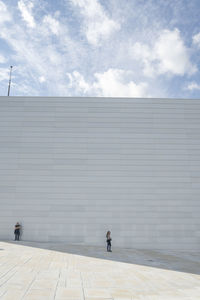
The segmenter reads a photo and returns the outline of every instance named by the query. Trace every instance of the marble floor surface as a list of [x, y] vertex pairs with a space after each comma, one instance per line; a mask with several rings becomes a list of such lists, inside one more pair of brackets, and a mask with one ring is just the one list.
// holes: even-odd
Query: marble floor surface
[[116, 249], [111, 253], [107, 253], [104, 248], [99, 247], [73, 246], [63, 244], [1, 241], [0, 244], [0, 299], [7, 300], [16, 300], [20, 299], [27, 300], [53, 299], [58, 300], [136, 300], [174, 300], [178, 299], [183, 300], [187, 299], [193, 300], [200, 299], [200, 252], [152, 250]]

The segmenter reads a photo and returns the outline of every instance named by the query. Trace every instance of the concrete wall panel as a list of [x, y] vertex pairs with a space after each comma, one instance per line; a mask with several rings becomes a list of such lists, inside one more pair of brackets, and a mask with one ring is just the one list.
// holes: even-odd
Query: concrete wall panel
[[200, 100], [188, 99], [137, 99], [115, 98], [66, 98], [44, 97], [0, 97], [0, 239], [13, 239], [13, 225], [19, 220], [23, 227], [22, 239], [26, 240], [62, 242], [101, 245], [105, 244], [105, 231], [112, 230], [113, 244], [120, 247], [193, 250], [199, 249], [200, 239], [200, 133]]

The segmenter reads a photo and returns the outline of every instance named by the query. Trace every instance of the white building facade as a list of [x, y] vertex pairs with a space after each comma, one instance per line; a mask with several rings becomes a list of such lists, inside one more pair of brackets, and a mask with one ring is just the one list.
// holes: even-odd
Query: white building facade
[[165, 249], [196, 250], [200, 248], [200, 99], [144, 99], [110, 98], [71, 98], [37, 97], [0, 97], [0, 239], [12, 240], [14, 224], [18, 221], [22, 224], [23, 230], [22, 239], [29, 241], [60, 242], [90, 245], [104, 245], [106, 230], [112, 231], [113, 246], [141, 249]]

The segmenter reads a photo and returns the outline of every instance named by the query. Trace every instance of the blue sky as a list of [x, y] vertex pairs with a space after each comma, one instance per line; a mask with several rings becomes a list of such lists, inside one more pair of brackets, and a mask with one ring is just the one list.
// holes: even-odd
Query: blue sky
[[0, 0], [0, 95], [6, 95], [7, 91], [9, 71], [9, 66], [14, 65], [11, 95], [54, 96], [75, 96], [140, 97], [200, 98], [200, 0], [61, 0], [57, 1], [49, 0]]

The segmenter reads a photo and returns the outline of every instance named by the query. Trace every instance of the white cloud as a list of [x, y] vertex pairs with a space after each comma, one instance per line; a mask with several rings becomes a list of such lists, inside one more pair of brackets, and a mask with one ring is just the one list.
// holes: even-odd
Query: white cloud
[[200, 47], [200, 31], [199, 33], [193, 36], [193, 44], [198, 45], [196, 46]]
[[1, 0], [0, 3], [0, 24], [2, 24], [7, 21], [10, 21], [11, 20], [11, 16], [9, 12], [8, 11], [7, 7]]
[[[165, 81], [166, 77], [160, 74], [174, 75], [191, 74], [195, 71], [195, 67], [191, 62], [192, 51], [186, 47], [178, 30], [168, 30], [162, 31], [163, 24], [147, 26], [148, 21], [141, 5], [138, 11], [137, 5], [128, 3], [119, 5], [119, 1], [109, 3], [99, 0], [65, 0], [66, 7], [63, 6], [64, 1], [58, 1], [55, 12], [54, 7], [46, 1], [32, 0], [18, 0], [7, 8], [5, 4], [0, 0], [0, 38], [5, 40], [1, 43], [8, 53], [2, 50], [2, 54], [6, 53], [5, 57], [0, 55], [0, 63], [5, 63], [5, 59], [12, 64], [17, 66], [15, 73], [15, 80], [17, 84], [13, 86], [16, 95], [23, 94], [61, 95], [98, 96], [138, 97], [159, 96], [175, 95], [173, 82], [169, 89], [169, 81]], [[85, 38], [79, 36], [78, 31], [81, 25]], [[8, 79], [7, 72], [1, 71], [1, 78]], [[189, 82], [180, 81], [180, 94], [182, 90], [181, 85], [186, 86]], [[71, 13], [70, 1], [75, 5], [75, 10]], [[130, 59], [130, 42], [132, 47], [132, 55], [136, 60]], [[68, 76], [71, 84], [70, 89], [65, 72], [69, 72]], [[103, 44], [99, 49], [94, 49], [91, 45], [97, 46]], [[106, 8], [112, 6], [112, 14]], [[126, 5], [125, 13], [120, 9]], [[109, 43], [102, 44], [106, 38]], [[176, 81], [176, 95], [178, 90]], [[29, 30], [35, 27], [38, 30]], [[122, 23], [124, 27], [119, 30]], [[143, 75], [149, 76], [153, 78], [148, 78]], [[149, 14], [146, 8], [145, 13]], [[3, 2], [10, 3], [8, 0]], [[124, 19], [127, 14], [128, 18]], [[134, 27], [132, 22], [134, 19]], [[193, 39], [197, 42], [197, 38]]]
[[[55, 18], [49, 14], [45, 16], [40, 15], [37, 19], [37, 26], [38, 30], [32, 30], [30, 35], [30, 29], [20, 20], [16, 21], [17, 15], [15, 10], [9, 10], [12, 17], [8, 27], [6, 23], [1, 25], [0, 36], [1, 39], [5, 40], [10, 49], [9, 58], [10, 61], [18, 66], [15, 73], [17, 78], [18, 83], [15, 87], [15, 95], [24, 94], [35, 95], [40, 93], [41, 89], [41, 83], [45, 83], [45, 87], [47, 95], [64, 95], [68, 94], [67, 89], [67, 80], [65, 76], [66, 71], [71, 64], [76, 68], [80, 63], [81, 58], [80, 53], [85, 54], [79, 42], [75, 41], [69, 36], [68, 27], [63, 18], [61, 22], [56, 20], [59, 15], [58, 11], [54, 13]], [[40, 10], [40, 3], [37, 1], [32, 1], [31, 3], [37, 4], [36, 10]], [[27, 8], [28, 1], [22, 0], [17, 3], [25, 3]], [[55, 33], [56, 35], [56, 41], [51, 39]], [[1, 6], [1, 1], [0, 4], [0, 8], [3, 7], [4, 11], [7, 7]]]
[[157, 56], [158, 54], [159, 64], [159, 71], [162, 75], [162, 73], [170, 72], [177, 75], [192, 74], [197, 70], [195, 66], [190, 62], [189, 52], [180, 36], [180, 30], [176, 29], [172, 31], [168, 30], [164, 30], [155, 45], [155, 51]]
[[146, 92], [146, 87], [147, 87], [145, 83], [136, 84], [131, 80], [127, 80], [126, 78], [130, 76], [130, 72], [118, 69], [109, 69], [109, 70], [103, 73], [96, 73], [95, 76], [97, 80], [94, 84], [94, 86], [103, 96], [112, 97], [116, 96], [119, 97], [141, 97], [145, 96]]
[[44, 25], [48, 27], [49, 29], [53, 34], [58, 35], [60, 30], [60, 25], [59, 21], [54, 18], [50, 15], [46, 15], [43, 20]]
[[152, 51], [148, 45], [139, 43], [140, 42], [136, 42], [131, 48], [131, 53], [133, 58], [140, 61], [143, 65], [143, 71], [145, 75], [150, 77], [154, 75], [155, 71], [155, 67], [153, 63], [153, 62], [155, 58], [154, 51]]
[[32, 14], [32, 9], [34, 6], [32, 2], [27, 0], [22, 0], [18, 1], [18, 9], [20, 10], [22, 17], [29, 27], [34, 28], [36, 26], [34, 18]]
[[197, 84], [196, 82], [192, 82], [188, 84], [187, 89], [191, 91], [196, 90], [200, 90], [200, 84]]
[[70, 87], [75, 87], [77, 93], [82, 92], [83, 94], [87, 94], [92, 88], [89, 83], [86, 82], [84, 78], [79, 72], [75, 71], [72, 73], [67, 73], [68, 78], [70, 82]]
[[5, 68], [0, 68], [0, 81], [7, 80], [8, 80], [9, 76], [9, 69]]
[[181, 39], [180, 32], [177, 28], [171, 31], [169, 30], [162, 30], [155, 44], [151, 47], [145, 44], [135, 43], [132, 49], [133, 53], [132, 52], [133, 57], [137, 59], [142, 61], [144, 70], [144, 74], [150, 76], [154, 76], [167, 73], [177, 75], [183, 75], [187, 74], [191, 75], [197, 71], [197, 67], [191, 63], [189, 50], [184, 44], [183, 40]]
[[0, 55], [0, 63], [5, 63], [7, 61], [5, 57], [1, 54]]
[[120, 29], [120, 24], [116, 21], [111, 19], [108, 15], [104, 9], [97, 0], [71, 0], [74, 5], [79, 7], [80, 11], [80, 12], [84, 18], [84, 30], [83, 30], [89, 43], [93, 44], [91, 45], [96, 45], [100, 44], [102, 40], [109, 38], [110, 35], [116, 31]]
[[40, 75], [39, 80], [40, 83], [44, 83], [46, 80], [47, 79], [43, 76], [41, 76]]
[[90, 95], [108, 97], [143, 97], [148, 96], [147, 89], [147, 84], [142, 82], [137, 84], [130, 79], [132, 72], [119, 69], [109, 69], [105, 72], [101, 73], [94, 73], [94, 80], [92, 84], [88, 83], [80, 73], [76, 71], [71, 74], [67, 74], [70, 80], [70, 86], [76, 90], [79, 94], [80, 92], [86, 95]]

